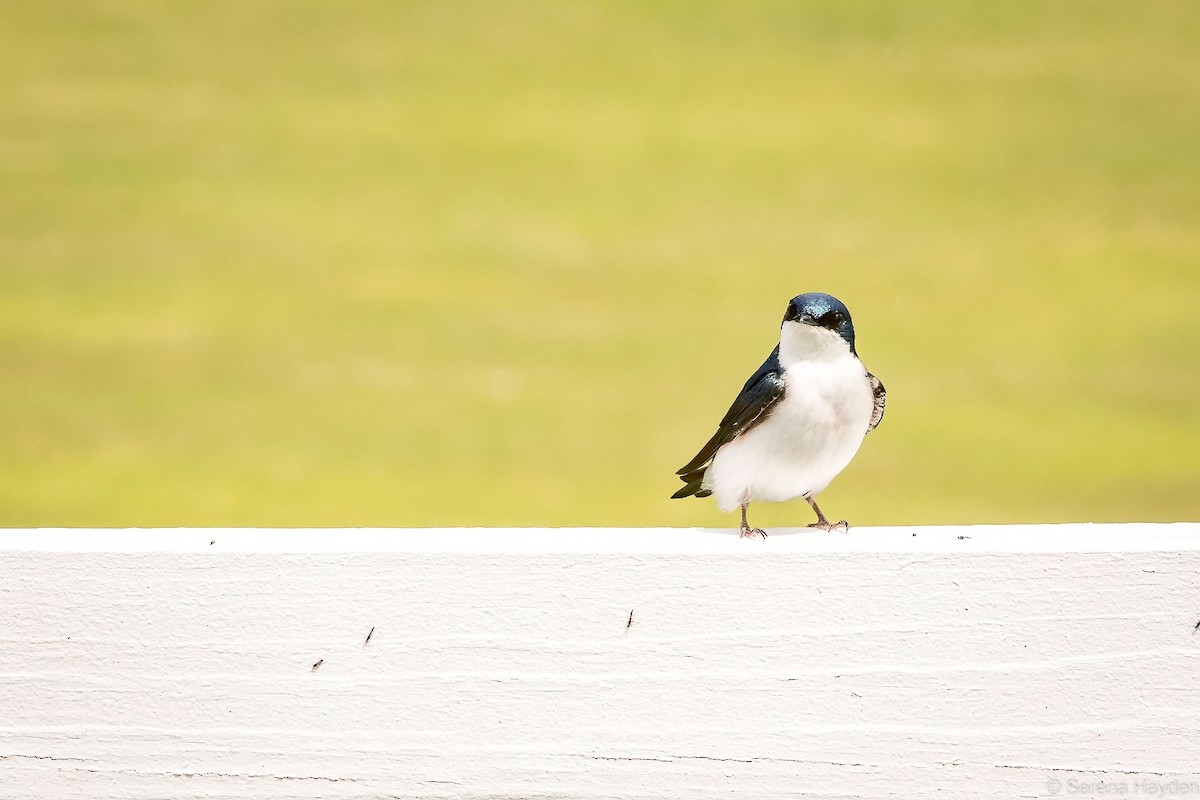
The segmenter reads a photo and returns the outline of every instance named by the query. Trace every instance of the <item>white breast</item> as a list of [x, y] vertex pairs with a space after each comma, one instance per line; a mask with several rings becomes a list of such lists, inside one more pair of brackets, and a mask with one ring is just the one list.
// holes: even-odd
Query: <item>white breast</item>
[[785, 396], [774, 405], [767, 420], [720, 448], [706, 477], [720, 509], [730, 512], [741, 503], [759, 500], [781, 502], [820, 492], [850, 463], [865, 436], [873, 408], [873, 394], [863, 364], [846, 349], [827, 358], [806, 358], [784, 365]]

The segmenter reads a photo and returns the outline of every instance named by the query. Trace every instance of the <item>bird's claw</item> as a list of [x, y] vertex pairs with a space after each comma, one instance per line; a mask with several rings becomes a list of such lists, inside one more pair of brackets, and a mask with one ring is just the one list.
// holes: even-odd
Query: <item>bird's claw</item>
[[825, 520], [809, 524], [807, 527], [814, 528], [827, 532], [841, 531], [843, 534], [848, 533], [849, 525], [847, 521], [843, 519], [836, 523], [831, 523]]
[[745, 527], [740, 529], [740, 538], [749, 538], [760, 537], [763, 539], [767, 539], [767, 533], [761, 529]]

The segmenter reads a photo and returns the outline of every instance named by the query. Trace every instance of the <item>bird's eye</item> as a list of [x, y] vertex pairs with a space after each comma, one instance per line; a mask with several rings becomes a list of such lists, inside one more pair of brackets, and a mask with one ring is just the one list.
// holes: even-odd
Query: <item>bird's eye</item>
[[844, 315], [839, 311], [831, 311], [825, 318], [826, 323], [831, 327], [839, 325], [844, 321]]

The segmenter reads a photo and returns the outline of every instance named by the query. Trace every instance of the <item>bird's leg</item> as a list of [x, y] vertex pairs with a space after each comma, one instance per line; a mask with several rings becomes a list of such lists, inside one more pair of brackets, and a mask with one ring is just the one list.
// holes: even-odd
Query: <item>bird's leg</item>
[[844, 533], [848, 532], [849, 525], [847, 521], [843, 519], [837, 523], [830, 523], [826, 518], [815, 501], [811, 496], [805, 496], [805, 498], [817, 515], [818, 519], [816, 523], [809, 524], [808, 527], [817, 528], [824, 531], [831, 532], [836, 529], [840, 529]]
[[741, 503], [741, 519], [740, 536], [743, 538], [750, 538], [755, 536], [759, 536], [764, 539], [767, 538], [766, 532], [760, 529], [754, 528], [750, 528], [748, 524], [747, 517], [748, 502]]

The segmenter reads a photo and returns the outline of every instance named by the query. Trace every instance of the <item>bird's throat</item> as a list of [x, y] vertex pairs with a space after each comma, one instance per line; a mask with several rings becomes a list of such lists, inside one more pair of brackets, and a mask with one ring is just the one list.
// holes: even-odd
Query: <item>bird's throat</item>
[[848, 344], [836, 331], [797, 322], [790, 321], [783, 324], [781, 332], [779, 361], [784, 370], [801, 361], [833, 361], [852, 355]]

